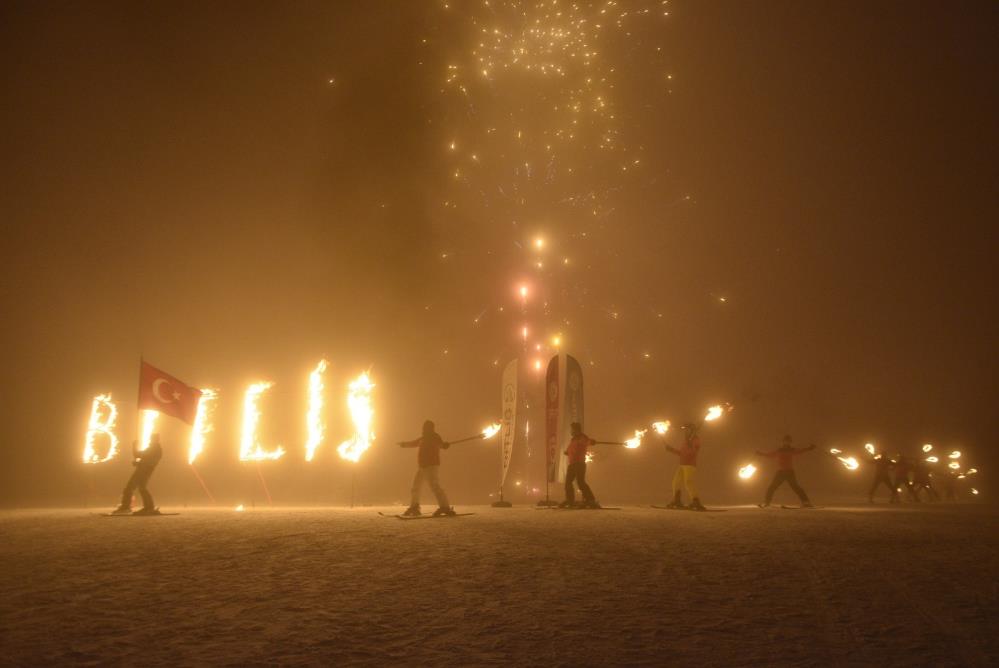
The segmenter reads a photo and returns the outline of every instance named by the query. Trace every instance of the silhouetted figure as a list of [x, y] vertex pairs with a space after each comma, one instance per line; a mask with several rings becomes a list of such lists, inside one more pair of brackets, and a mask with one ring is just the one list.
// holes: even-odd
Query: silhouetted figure
[[791, 446], [792, 438], [785, 434], [781, 447], [770, 452], [756, 451], [758, 455], [777, 459], [778, 468], [772, 481], [766, 492], [765, 500], [761, 507], [766, 507], [770, 505], [775, 492], [780, 485], [787, 482], [798, 496], [803, 507], [813, 507], [806, 493], [797, 481], [793, 465], [794, 456], [813, 450], [816, 446], [812, 444], [804, 448], [795, 448]]
[[[134, 470], [123, 491], [120, 505], [112, 512], [116, 514], [155, 515], [159, 512], [155, 506], [153, 498], [147, 487], [150, 478], [162, 457], [162, 448], [159, 434], [155, 433], [150, 436], [149, 446], [143, 450], [139, 450], [137, 441], [132, 443]], [[143, 508], [132, 514], [131, 505], [133, 496], [137, 489], [143, 500]]]
[[918, 459], [914, 462], [913, 471], [913, 477], [912, 490], [913, 494], [917, 500], [921, 500], [920, 492], [926, 489], [928, 501], [935, 502], [940, 500], [939, 494], [937, 493], [932, 484], [932, 477], [930, 469], [926, 462]]
[[896, 457], [894, 465], [895, 483], [895, 488], [900, 493], [903, 488], [908, 491], [909, 498], [914, 502], [919, 502], [919, 498], [915, 495], [910, 477], [912, 466], [911, 460], [899, 453]]
[[951, 471], [947, 471], [944, 476], [944, 496], [947, 501], [957, 501], [957, 474]]
[[585, 479], [586, 469], [586, 457], [589, 447], [597, 443], [592, 439], [584, 434], [579, 423], [572, 423], [570, 427], [572, 438], [565, 453], [568, 457], [568, 465], [565, 480], [565, 499], [558, 507], [573, 507], [575, 503], [575, 490], [572, 483], [577, 485], [584, 498], [584, 503], [586, 507], [596, 508], [600, 507]]
[[421, 514], [420, 505], [420, 494], [423, 483], [427, 483], [435, 495], [438, 502], [438, 509], [434, 512], [434, 516], [447, 515], [454, 515], [455, 511], [450, 505], [445, 492], [439, 483], [440, 449], [446, 449], [450, 447], [449, 443], [444, 441], [436, 432], [434, 423], [428, 419], [423, 425], [422, 436], [415, 440], [398, 443], [402, 447], [407, 448], [418, 447], [418, 469], [414, 479], [411, 491], [411, 503], [409, 507], [403, 514], [409, 516], [416, 516]]
[[673, 448], [670, 444], [665, 444], [666, 450], [678, 456], [679, 460], [672, 482], [673, 500], [667, 505], [671, 508], [683, 508], [682, 497], [682, 490], [685, 486], [691, 499], [690, 509], [701, 511], [706, 510], [699, 499], [696, 486], [696, 472], [697, 458], [701, 444], [697, 435], [698, 425], [688, 423], [681, 427], [684, 437], [683, 444], [678, 448]]
[[883, 483], [890, 491], [890, 503], [897, 503], [898, 499], [898, 493], [895, 486], [892, 481], [891, 476], [892, 464], [891, 460], [881, 454], [876, 454], [873, 458], [875, 473], [873, 482], [868, 495], [870, 503], [874, 503], [874, 498], [879, 486]]

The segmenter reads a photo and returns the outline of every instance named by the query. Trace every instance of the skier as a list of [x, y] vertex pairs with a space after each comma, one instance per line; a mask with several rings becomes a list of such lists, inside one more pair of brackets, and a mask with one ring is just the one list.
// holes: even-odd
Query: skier
[[[132, 447], [134, 471], [127, 482], [122, 494], [121, 504], [111, 513], [117, 515], [156, 515], [160, 514], [147, 487], [150, 478], [162, 457], [162, 448], [159, 433], [152, 433], [149, 444], [145, 450], [138, 450], [138, 441], [133, 441]], [[140, 492], [143, 502], [143, 506], [139, 511], [132, 512], [131, 505], [133, 495], [136, 490]]]
[[774, 493], [778, 487], [786, 481], [799, 497], [802, 507], [809, 508], [813, 507], [806, 493], [798, 484], [793, 466], [793, 460], [795, 456], [814, 449], [816, 445], [812, 444], [804, 448], [793, 448], [791, 435], [785, 435], [781, 447], [770, 452], [756, 451], [757, 455], [777, 459], [778, 469], [775, 474], [774, 478], [767, 490], [764, 503], [759, 504], [761, 508], [768, 507], [771, 503]]
[[918, 459], [914, 462], [913, 473], [913, 479], [912, 492], [918, 502], [920, 499], [920, 492], [925, 489], [927, 492], [928, 501], [935, 502], [940, 500], [939, 495], [932, 484], [932, 479], [930, 469], [926, 462]]
[[912, 468], [911, 462], [909, 458], [899, 453], [896, 456], [894, 467], [895, 481], [895, 489], [899, 494], [904, 487], [908, 492], [910, 500], [914, 502], [919, 502], [918, 498], [915, 494], [909, 475]]
[[592, 491], [585, 479], [586, 469], [586, 458], [588, 447], [595, 445], [596, 441], [583, 433], [580, 423], [575, 422], [570, 425], [572, 438], [565, 453], [568, 457], [568, 466], [565, 481], [565, 499], [558, 507], [563, 508], [571, 508], [575, 506], [575, 491], [573, 485], [574, 481], [584, 497], [584, 508], [600, 508], [600, 504], [596, 500]]
[[411, 504], [403, 514], [407, 516], [421, 516], [420, 501], [420, 493], [423, 482], [427, 483], [435, 494], [439, 507], [432, 513], [435, 517], [445, 515], [452, 515], [456, 514], [439, 482], [440, 450], [449, 448], [450, 444], [446, 442], [436, 433], [434, 422], [427, 420], [423, 423], [422, 437], [411, 441], [398, 442], [401, 448], [418, 448], [418, 469], [414, 479], [411, 491]]
[[898, 493], [895, 486], [892, 483], [890, 473], [892, 466], [891, 460], [881, 454], [875, 454], [873, 459], [875, 470], [875, 476], [868, 495], [869, 503], [874, 503], [874, 497], [879, 486], [883, 484], [888, 487], [891, 493], [890, 503], [898, 503]]
[[673, 500], [666, 507], [680, 509], [685, 508], [682, 502], [682, 488], [685, 487], [691, 499], [690, 509], [704, 512], [705, 508], [700, 501], [697, 493], [695, 480], [697, 457], [700, 447], [700, 439], [697, 433], [699, 424], [687, 423], [681, 427], [684, 437], [684, 441], [680, 448], [674, 448], [667, 443], [665, 447], [667, 451], [678, 456], [679, 460], [672, 482]]

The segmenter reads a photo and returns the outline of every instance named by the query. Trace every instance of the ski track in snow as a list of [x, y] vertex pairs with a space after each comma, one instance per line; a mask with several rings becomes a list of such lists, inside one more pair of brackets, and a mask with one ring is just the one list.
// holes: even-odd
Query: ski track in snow
[[259, 663], [397, 665], [777, 665], [982, 666], [999, 664], [998, 512], [980, 505], [916, 508], [837, 507], [795, 514], [742, 508], [709, 515], [627, 507], [617, 512], [536, 512], [532, 509], [458, 508], [477, 515], [426, 522], [387, 521], [373, 509], [186, 510], [177, 517], [108, 519], [80, 510], [2, 512], [0, 525], [0, 664], [250, 665]]

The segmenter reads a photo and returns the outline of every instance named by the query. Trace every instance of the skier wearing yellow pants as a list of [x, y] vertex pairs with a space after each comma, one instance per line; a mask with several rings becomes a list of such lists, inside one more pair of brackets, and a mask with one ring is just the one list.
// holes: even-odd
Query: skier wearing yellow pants
[[685, 508], [682, 502], [682, 491], [685, 487], [691, 499], [690, 509], [701, 511], [705, 510], [699, 499], [696, 487], [696, 465], [697, 457], [700, 447], [700, 440], [696, 433], [696, 426], [692, 424], [687, 424], [682, 427], [684, 434], [684, 441], [680, 448], [674, 448], [668, 444], [665, 445], [667, 451], [679, 456], [679, 464], [674, 475], [672, 485], [673, 499], [666, 507], [673, 508]]

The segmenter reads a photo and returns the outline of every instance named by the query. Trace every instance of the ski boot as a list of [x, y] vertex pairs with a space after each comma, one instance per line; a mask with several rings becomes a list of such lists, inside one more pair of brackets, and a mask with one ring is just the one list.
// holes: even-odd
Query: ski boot
[[770, 502], [765, 502], [757, 504], [758, 507], [762, 509], [770, 507]]
[[682, 503], [681, 496], [681, 492], [677, 490], [674, 494], [673, 500], [669, 503], [668, 503], [666, 507], [672, 509], [684, 509], [685, 507]]
[[560, 503], [556, 507], [566, 509], [570, 509], [575, 507], [575, 500], [566, 500]]
[[129, 515], [134, 514], [130, 506], [120, 505], [114, 510], [109, 514], [114, 515]]
[[694, 497], [689, 507], [689, 509], [696, 511], [706, 511], [706, 508], [703, 506], [698, 497]]
[[144, 507], [130, 514], [137, 516], [152, 516], [161, 514], [158, 508], [152, 507], [150, 508]]
[[807, 500], [803, 502], [801, 507], [804, 508], [814, 508], [814, 506], [811, 502]]
[[601, 509], [602, 507], [596, 499], [589, 501], [585, 502], [583, 507], [586, 509]]
[[421, 516], [421, 509], [419, 504], [413, 504], [405, 510], [402, 514], [403, 516], [412, 517]]
[[440, 507], [433, 512], [433, 517], [450, 516], [456, 515], [456, 511], [450, 506], [448, 507]]

